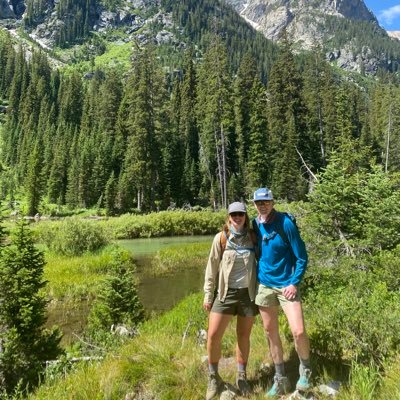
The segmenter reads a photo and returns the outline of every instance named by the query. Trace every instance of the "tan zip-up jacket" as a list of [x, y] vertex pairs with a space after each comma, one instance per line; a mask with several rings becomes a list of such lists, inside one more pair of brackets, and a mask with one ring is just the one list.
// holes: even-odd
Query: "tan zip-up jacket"
[[[221, 241], [220, 236], [224, 233], [220, 232], [214, 237], [211, 249], [205, 273], [205, 278], [204, 289], [205, 295], [204, 300], [204, 304], [209, 304], [213, 303], [217, 277], [218, 275], [218, 297], [220, 301], [224, 302], [228, 289], [229, 276], [233, 267], [236, 255], [236, 250], [226, 247], [221, 260], [221, 256], [222, 251], [221, 246]], [[256, 285], [256, 261], [254, 252], [250, 252], [244, 256], [244, 262], [247, 268], [249, 287], [248, 287], [250, 299], [253, 301], [255, 299]], [[244, 244], [245, 247], [253, 248], [254, 246], [249, 233]], [[235, 242], [234, 236], [230, 236], [230, 241]]]

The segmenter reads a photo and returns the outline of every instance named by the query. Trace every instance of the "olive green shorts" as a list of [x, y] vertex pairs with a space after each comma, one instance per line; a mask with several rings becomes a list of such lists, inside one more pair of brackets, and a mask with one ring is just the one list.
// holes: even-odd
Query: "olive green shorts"
[[255, 304], [255, 302], [250, 300], [248, 288], [236, 289], [228, 288], [227, 294], [224, 301], [220, 301], [217, 297], [214, 301], [211, 311], [220, 314], [237, 315], [245, 317], [255, 317], [258, 313], [258, 308]]
[[277, 288], [264, 286], [264, 285], [259, 283], [256, 297], [255, 302], [258, 306], [264, 307], [279, 306], [279, 305], [283, 307], [285, 305], [292, 302], [296, 302], [300, 301], [300, 293], [298, 288], [296, 295], [294, 299], [288, 300], [282, 293], [283, 288]]

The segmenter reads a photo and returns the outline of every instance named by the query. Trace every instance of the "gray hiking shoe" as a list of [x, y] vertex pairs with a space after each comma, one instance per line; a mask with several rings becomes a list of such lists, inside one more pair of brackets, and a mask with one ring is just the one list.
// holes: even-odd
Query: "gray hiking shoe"
[[274, 383], [270, 390], [266, 393], [266, 397], [269, 398], [275, 398], [288, 393], [290, 390], [290, 384], [288, 379], [286, 376], [276, 375], [274, 377]]
[[311, 387], [310, 376], [311, 378], [311, 370], [309, 369], [304, 369], [304, 370], [300, 376], [299, 379], [296, 384], [296, 389], [300, 391], [308, 391]]
[[208, 384], [206, 396], [206, 400], [211, 400], [215, 398], [215, 396], [219, 395], [222, 391], [224, 387], [224, 383], [218, 373], [210, 373], [208, 377]]
[[246, 372], [238, 372], [236, 378], [236, 385], [240, 392], [242, 396], [246, 397], [250, 394], [251, 390], [248, 381], [247, 382]]

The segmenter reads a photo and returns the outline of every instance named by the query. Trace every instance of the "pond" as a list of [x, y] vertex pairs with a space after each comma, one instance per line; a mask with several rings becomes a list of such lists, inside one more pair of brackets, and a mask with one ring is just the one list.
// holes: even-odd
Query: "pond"
[[171, 237], [144, 239], [124, 240], [118, 242], [118, 244], [132, 252], [136, 263], [138, 267], [139, 282], [138, 289], [138, 294], [141, 301], [147, 311], [164, 311], [170, 309], [182, 299], [192, 293], [202, 290], [204, 282], [204, 268], [200, 269], [196, 269], [190, 268], [178, 271], [172, 275], [157, 277], [153, 276], [150, 269], [151, 259], [155, 253], [164, 248], [179, 247], [185, 244], [206, 242], [211, 244], [213, 236], [185, 236], [181, 237]]
[[[205, 264], [201, 269], [197, 268], [182, 269], [171, 275], [154, 276], [151, 269], [151, 259], [161, 249], [169, 247], [179, 247], [185, 244], [206, 242], [211, 245], [213, 236], [184, 236], [180, 237], [171, 237], [125, 240], [117, 241], [120, 246], [132, 252], [138, 269], [138, 295], [147, 313], [158, 313], [171, 309], [183, 298], [191, 294], [203, 290]], [[85, 327], [87, 316], [90, 310], [90, 305], [88, 301], [83, 300], [77, 304], [65, 304], [61, 302], [50, 305], [48, 315], [47, 328], [57, 324], [63, 332], [62, 345], [68, 345], [75, 341], [82, 333]]]

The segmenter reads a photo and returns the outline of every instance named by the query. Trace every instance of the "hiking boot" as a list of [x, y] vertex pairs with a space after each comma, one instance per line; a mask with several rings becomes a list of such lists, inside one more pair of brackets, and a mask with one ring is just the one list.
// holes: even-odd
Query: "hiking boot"
[[236, 378], [236, 385], [240, 392], [242, 396], [247, 397], [250, 393], [251, 392], [249, 384], [247, 380], [246, 373], [247, 372], [238, 372]]
[[311, 370], [309, 369], [304, 369], [304, 370], [300, 376], [296, 384], [296, 389], [300, 391], [306, 391], [310, 389], [311, 387], [310, 379], [311, 375]]
[[210, 400], [214, 399], [214, 397], [218, 395], [222, 392], [224, 385], [224, 383], [218, 373], [210, 373], [208, 377], [208, 384], [206, 396], [206, 400]]
[[270, 390], [266, 393], [266, 397], [268, 398], [272, 398], [280, 396], [288, 393], [290, 389], [290, 384], [288, 379], [286, 376], [276, 375], [274, 377], [274, 383]]

